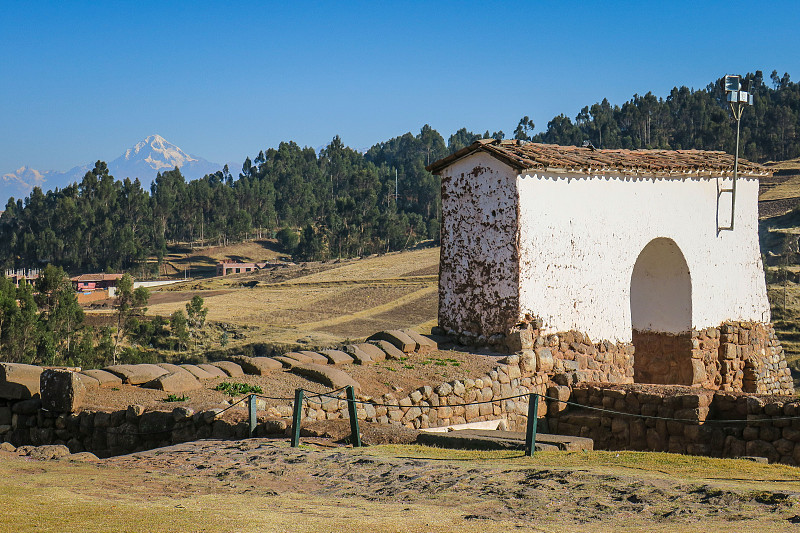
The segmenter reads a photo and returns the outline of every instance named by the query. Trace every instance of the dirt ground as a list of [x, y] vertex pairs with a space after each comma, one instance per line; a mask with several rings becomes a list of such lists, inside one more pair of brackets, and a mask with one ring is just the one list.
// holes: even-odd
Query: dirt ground
[[237, 441], [200, 441], [88, 463], [44, 462], [0, 452], [0, 531], [315, 531], [425, 532], [464, 531], [719, 531], [800, 531], [800, 470], [791, 467], [673, 455], [630, 452], [538, 452], [534, 458], [523, 458], [519, 452], [465, 452], [409, 446], [381, 446], [356, 449], [328, 444], [307, 444], [291, 449], [284, 440], [252, 439]]
[[[469, 377], [479, 377], [493, 369], [502, 355], [484, 355], [445, 350], [440, 350], [424, 355], [413, 353], [404, 361], [388, 360], [370, 365], [341, 365], [337, 367], [352, 376], [361, 386], [360, 396], [378, 397], [390, 391], [399, 399], [423, 385], [435, 386], [442, 382]], [[285, 371], [279, 371], [263, 376], [248, 375], [237, 378], [218, 378], [202, 380], [203, 388], [186, 393], [188, 400], [180, 402], [165, 402], [166, 393], [159, 391], [128, 385], [88, 391], [84, 408], [90, 410], [113, 410], [124, 409], [131, 405], [141, 405], [148, 410], [170, 410], [179, 406], [189, 406], [197, 411], [210, 408], [224, 406], [223, 401], [233, 402], [243, 396], [231, 397], [212, 389], [222, 382], [237, 382], [260, 386], [265, 396], [283, 398], [287, 400], [266, 399], [267, 406], [287, 405], [293, 401], [295, 389], [300, 388], [316, 392], [326, 392], [327, 387]]]

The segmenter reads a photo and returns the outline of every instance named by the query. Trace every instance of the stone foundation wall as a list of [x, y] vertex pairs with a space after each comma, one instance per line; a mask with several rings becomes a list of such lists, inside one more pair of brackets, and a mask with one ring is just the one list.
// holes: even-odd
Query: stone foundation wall
[[[189, 408], [179, 407], [169, 411], [145, 412], [141, 406], [131, 406], [124, 410], [109, 412], [82, 411], [77, 413], [59, 413], [42, 409], [39, 398], [19, 401], [0, 400], [0, 441], [7, 441], [16, 446], [55, 444], [66, 445], [72, 453], [88, 451], [102, 457], [118, 455], [206, 438], [244, 438], [248, 436], [249, 426], [246, 412], [242, 409], [232, 409], [221, 414], [221, 409], [196, 412]], [[287, 432], [288, 422], [283, 419], [271, 419], [261, 412], [256, 436], [284, 436]], [[281, 413], [287, 416], [291, 414], [291, 407]]]
[[760, 396], [742, 393], [706, 390], [693, 387], [671, 386], [578, 384], [572, 390], [570, 399], [577, 404], [634, 415], [687, 420], [692, 422], [639, 417], [578, 408], [551, 401], [548, 408], [550, 430], [562, 434], [593, 438], [595, 449], [661, 451], [718, 457], [765, 456], [772, 462], [800, 465], [800, 400], [793, 396]]
[[439, 331], [455, 343], [467, 346], [488, 346], [518, 354], [534, 349], [538, 355], [542, 349], [549, 350], [555, 363], [554, 372], [577, 373], [576, 382], [677, 384], [698, 386], [715, 390], [751, 392], [761, 394], [793, 394], [794, 390], [791, 374], [786, 362], [783, 350], [771, 324], [748, 322], [727, 322], [716, 328], [708, 328], [679, 335], [633, 331], [633, 343], [592, 342], [587, 336], [575, 331], [549, 335], [540, 331], [541, 321], [534, 320], [528, 325], [519, 325], [506, 336], [498, 335], [488, 338], [473, 335], [467, 332]]
[[[527, 422], [527, 398], [504, 399], [533, 392], [544, 395], [553, 387], [561, 386], [569, 390], [569, 386], [584, 382], [633, 383], [633, 346], [628, 344], [614, 344], [609, 342], [593, 343], [579, 332], [565, 332], [555, 335], [538, 335], [530, 340], [531, 348], [503, 358], [494, 370], [481, 377], [456, 380], [433, 387], [425, 386], [401, 398], [389, 394], [371, 400], [372, 404], [358, 405], [358, 417], [371, 422], [400, 424], [410, 428], [421, 429], [497, 419], [503, 418], [509, 430], [523, 430]], [[303, 420], [310, 421], [341, 418], [346, 412], [345, 401], [328, 398], [311, 399], [303, 412]], [[548, 407], [541, 401], [540, 416], [545, 416]], [[476, 402], [480, 404], [464, 406]]]
[[692, 332], [692, 362], [696, 369], [694, 384], [715, 390], [751, 392], [761, 394], [794, 394], [794, 389], [790, 370], [785, 360], [784, 352], [771, 325], [748, 322], [728, 322], [717, 328], [710, 328]]

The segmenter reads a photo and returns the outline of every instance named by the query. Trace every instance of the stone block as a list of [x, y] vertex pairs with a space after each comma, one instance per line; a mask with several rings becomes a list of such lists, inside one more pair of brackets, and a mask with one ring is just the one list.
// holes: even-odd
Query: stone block
[[258, 357], [236, 356], [231, 358], [233, 362], [239, 365], [245, 373], [252, 375], [266, 375], [274, 371], [281, 370], [283, 366], [280, 362], [272, 358], [266, 357]]
[[135, 365], [113, 365], [102, 369], [120, 377], [124, 383], [135, 385], [140, 385], [148, 382], [162, 375], [169, 373], [168, 371], [154, 364], [137, 364]]
[[367, 339], [373, 341], [383, 340], [389, 342], [404, 353], [409, 353], [415, 351], [417, 348], [417, 342], [404, 332], [399, 330], [389, 330], [376, 333]]
[[312, 359], [308, 356], [300, 352], [296, 352], [292, 351], [282, 355], [283, 357], [297, 361], [299, 363], [305, 364], [312, 363]]
[[40, 376], [43, 369], [37, 366], [31, 365], [12, 363], [0, 363], [0, 398], [15, 400], [26, 399], [31, 398], [38, 395], [40, 391]]
[[384, 340], [378, 340], [374, 341], [370, 341], [383, 351], [386, 355], [386, 359], [395, 360], [399, 360], [405, 357], [405, 353], [399, 349], [394, 345], [388, 341]]
[[218, 367], [211, 364], [199, 364], [197, 367], [209, 373], [212, 377], [217, 378], [221, 377], [223, 378], [228, 376], [223, 370]]
[[338, 389], [349, 385], [353, 387], [357, 393], [360, 389], [360, 384], [356, 381], [348, 374], [340, 369], [327, 365], [319, 365], [310, 363], [308, 364], [298, 364], [291, 369], [291, 372], [323, 384], [333, 389]]
[[272, 358], [277, 361], [281, 364], [283, 368], [287, 369], [291, 369], [293, 367], [298, 364], [304, 364], [295, 359], [284, 356], [273, 356]]
[[210, 379], [214, 377], [214, 375], [196, 365], [190, 364], [183, 364], [179, 366], [189, 372], [197, 379]]
[[86, 375], [98, 381], [100, 389], [101, 388], [119, 387], [123, 382], [119, 376], [104, 370], [96, 369], [91, 369], [89, 370], [82, 370], [80, 374]]
[[237, 364], [230, 361], [219, 361], [211, 364], [224, 372], [228, 376], [233, 378], [240, 377], [244, 376], [244, 372], [241, 366]]
[[705, 366], [702, 360], [695, 359], [691, 359], [691, 372], [692, 370], [691, 383], [693, 385], [701, 385], [705, 383], [707, 379], [706, 370]]
[[523, 329], [510, 332], [505, 338], [505, 343], [506, 347], [510, 352], [514, 353], [523, 351], [533, 349], [534, 345], [532, 331], [528, 328], [523, 328]]
[[310, 358], [312, 364], [317, 364], [324, 365], [328, 364], [328, 359], [323, 355], [317, 352], [311, 351], [304, 351], [306, 350], [298, 352]]
[[377, 362], [386, 360], [386, 353], [378, 347], [373, 344], [369, 343], [361, 343], [356, 345], [362, 352], [366, 353], [370, 357], [372, 361]]
[[779, 459], [780, 455], [771, 443], [761, 440], [753, 440], [746, 443], [746, 456], [765, 457], [771, 462], [775, 462]]
[[[35, 415], [38, 411], [42, 404], [40, 399], [37, 395], [37, 397], [24, 400], [13, 403], [11, 407], [13, 414], [28, 416]], [[16, 427], [21, 427], [22, 425], [21, 420], [18, 419], [16, 425], [12, 420], [12, 425]], [[31, 421], [35, 424], [36, 421], [34, 417]]]
[[66, 413], [77, 412], [84, 402], [86, 394], [86, 387], [76, 373], [67, 370], [53, 369], [47, 369], [42, 372], [40, 378], [40, 385], [42, 404], [43, 408], [53, 412]]
[[167, 393], [184, 393], [201, 388], [202, 384], [192, 374], [187, 371], [173, 372], [156, 378], [142, 385], [145, 388], [161, 390]]
[[326, 357], [329, 364], [335, 365], [348, 364], [353, 363], [354, 358], [343, 351], [342, 350], [330, 350], [322, 350], [320, 353]]
[[362, 350], [358, 345], [346, 345], [344, 349], [354, 360], [355, 364], [363, 365], [370, 364], [374, 362], [370, 355]]
[[100, 388], [100, 382], [95, 378], [85, 374], [76, 371], [75, 375], [78, 380], [83, 384], [86, 390], [91, 390]]
[[416, 342], [418, 351], [422, 354], [428, 353], [438, 349], [438, 343], [429, 337], [410, 329], [400, 330]]

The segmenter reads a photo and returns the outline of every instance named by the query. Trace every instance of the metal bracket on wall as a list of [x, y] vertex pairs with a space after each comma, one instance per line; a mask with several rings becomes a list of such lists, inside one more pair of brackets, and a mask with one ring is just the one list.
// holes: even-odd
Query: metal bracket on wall
[[[722, 231], [733, 231], [734, 227], [735, 204], [736, 196], [736, 176], [734, 176], [731, 187], [727, 188], [721, 187], [719, 179], [717, 181], [717, 236]], [[720, 226], [719, 223], [720, 219], [719, 215], [720, 207], [720, 197], [726, 193], [731, 194], [731, 201], [730, 226]]]

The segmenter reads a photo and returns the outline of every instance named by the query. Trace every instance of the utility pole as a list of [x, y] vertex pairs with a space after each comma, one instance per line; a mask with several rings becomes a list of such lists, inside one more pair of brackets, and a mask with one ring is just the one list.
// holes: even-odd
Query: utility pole
[[720, 189], [718, 192], [718, 198], [721, 193], [731, 193], [731, 211], [730, 226], [726, 227], [718, 227], [718, 232], [724, 230], [734, 230], [734, 224], [736, 192], [740, 138], [740, 129], [741, 117], [745, 106], [753, 105], [753, 94], [750, 92], [752, 80], [743, 80], [739, 75], [726, 75], [723, 79], [723, 88], [732, 113], [737, 123], [734, 171], [731, 189]]

